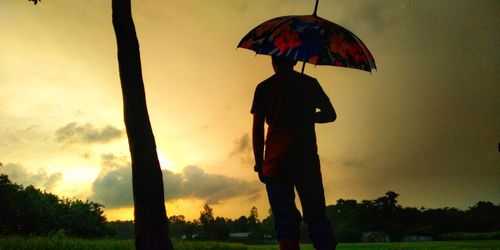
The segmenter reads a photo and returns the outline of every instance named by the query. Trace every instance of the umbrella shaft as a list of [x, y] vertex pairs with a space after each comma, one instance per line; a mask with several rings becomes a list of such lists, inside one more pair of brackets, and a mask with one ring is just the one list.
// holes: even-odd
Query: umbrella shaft
[[319, 0], [316, 0], [315, 7], [314, 9], [313, 16], [317, 16], [317, 11]]

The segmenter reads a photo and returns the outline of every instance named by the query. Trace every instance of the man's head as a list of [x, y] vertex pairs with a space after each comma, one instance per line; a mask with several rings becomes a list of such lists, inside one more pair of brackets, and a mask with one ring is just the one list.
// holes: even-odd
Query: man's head
[[291, 59], [274, 56], [272, 56], [272, 63], [275, 73], [284, 73], [293, 71], [293, 67], [296, 65], [297, 61]]

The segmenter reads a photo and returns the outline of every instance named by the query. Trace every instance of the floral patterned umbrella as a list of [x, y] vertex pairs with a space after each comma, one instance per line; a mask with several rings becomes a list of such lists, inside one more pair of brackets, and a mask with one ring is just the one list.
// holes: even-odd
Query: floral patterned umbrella
[[375, 61], [370, 52], [364, 44], [358, 37], [348, 30], [336, 24], [317, 16], [315, 8], [314, 15], [292, 16], [288, 16], [278, 17], [267, 21], [261, 24], [249, 32], [239, 43], [238, 47], [252, 50], [259, 54], [265, 54], [275, 56], [288, 58], [299, 61], [307, 62], [316, 65], [330, 65], [353, 68], [371, 72], [372, 69], [376, 69]]

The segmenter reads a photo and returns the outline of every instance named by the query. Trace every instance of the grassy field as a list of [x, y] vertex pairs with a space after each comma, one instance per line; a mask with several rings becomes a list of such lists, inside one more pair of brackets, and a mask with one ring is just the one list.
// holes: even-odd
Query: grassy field
[[[134, 244], [132, 240], [98, 239], [99, 240], [79, 239], [66, 238], [30, 237], [26, 238], [20, 237], [5, 237], [0, 239], [0, 250], [84, 250], [134, 250]], [[367, 250], [500, 250], [500, 241], [455, 241], [451, 242], [425, 242], [415, 243], [411, 242], [405, 243], [350, 243], [340, 244], [337, 249], [342, 250], [356, 250], [360, 249]], [[202, 242], [174, 241], [174, 246], [176, 250], [278, 250], [277, 245], [263, 245], [251, 246], [234, 243]], [[305, 244], [301, 246], [301, 250], [314, 250], [311, 244]]]

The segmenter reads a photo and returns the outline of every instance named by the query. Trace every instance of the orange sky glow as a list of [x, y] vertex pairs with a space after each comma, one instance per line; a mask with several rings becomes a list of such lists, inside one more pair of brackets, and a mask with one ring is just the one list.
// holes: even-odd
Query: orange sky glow
[[[375, 199], [391, 189], [400, 194], [399, 201], [403, 206], [448, 207], [466, 208], [481, 200], [500, 202], [500, 111], [500, 78], [497, 67], [500, 60], [498, 23], [500, 10], [499, 1], [446, 0], [440, 1], [381, 0], [351, 1], [320, 1], [318, 15], [346, 27], [360, 37], [374, 55], [378, 70], [372, 73], [335, 67], [307, 65], [305, 73], [317, 78], [338, 112], [337, 122], [316, 126], [327, 204], [333, 204], [339, 199]], [[83, 1], [45, 0], [35, 6], [29, 1], [0, 1], [0, 10], [0, 161], [4, 166], [0, 171], [17, 183], [35, 186], [64, 197], [93, 200], [105, 205], [105, 212], [109, 220], [133, 218], [129, 151], [124, 128], [115, 39], [111, 22], [111, 2], [99, 0]], [[276, 16], [312, 14], [315, 1], [293, 0], [167, 0], [133, 1], [133, 14], [141, 49], [141, 57], [149, 111], [164, 176], [168, 215], [182, 214], [190, 219], [197, 218], [205, 203], [213, 207], [215, 215], [233, 218], [248, 214], [255, 205], [263, 218], [267, 216], [269, 207], [264, 189], [253, 172], [250, 108], [255, 86], [273, 73], [269, 57], [236, 47], [241, 38], [256, 25]]]

